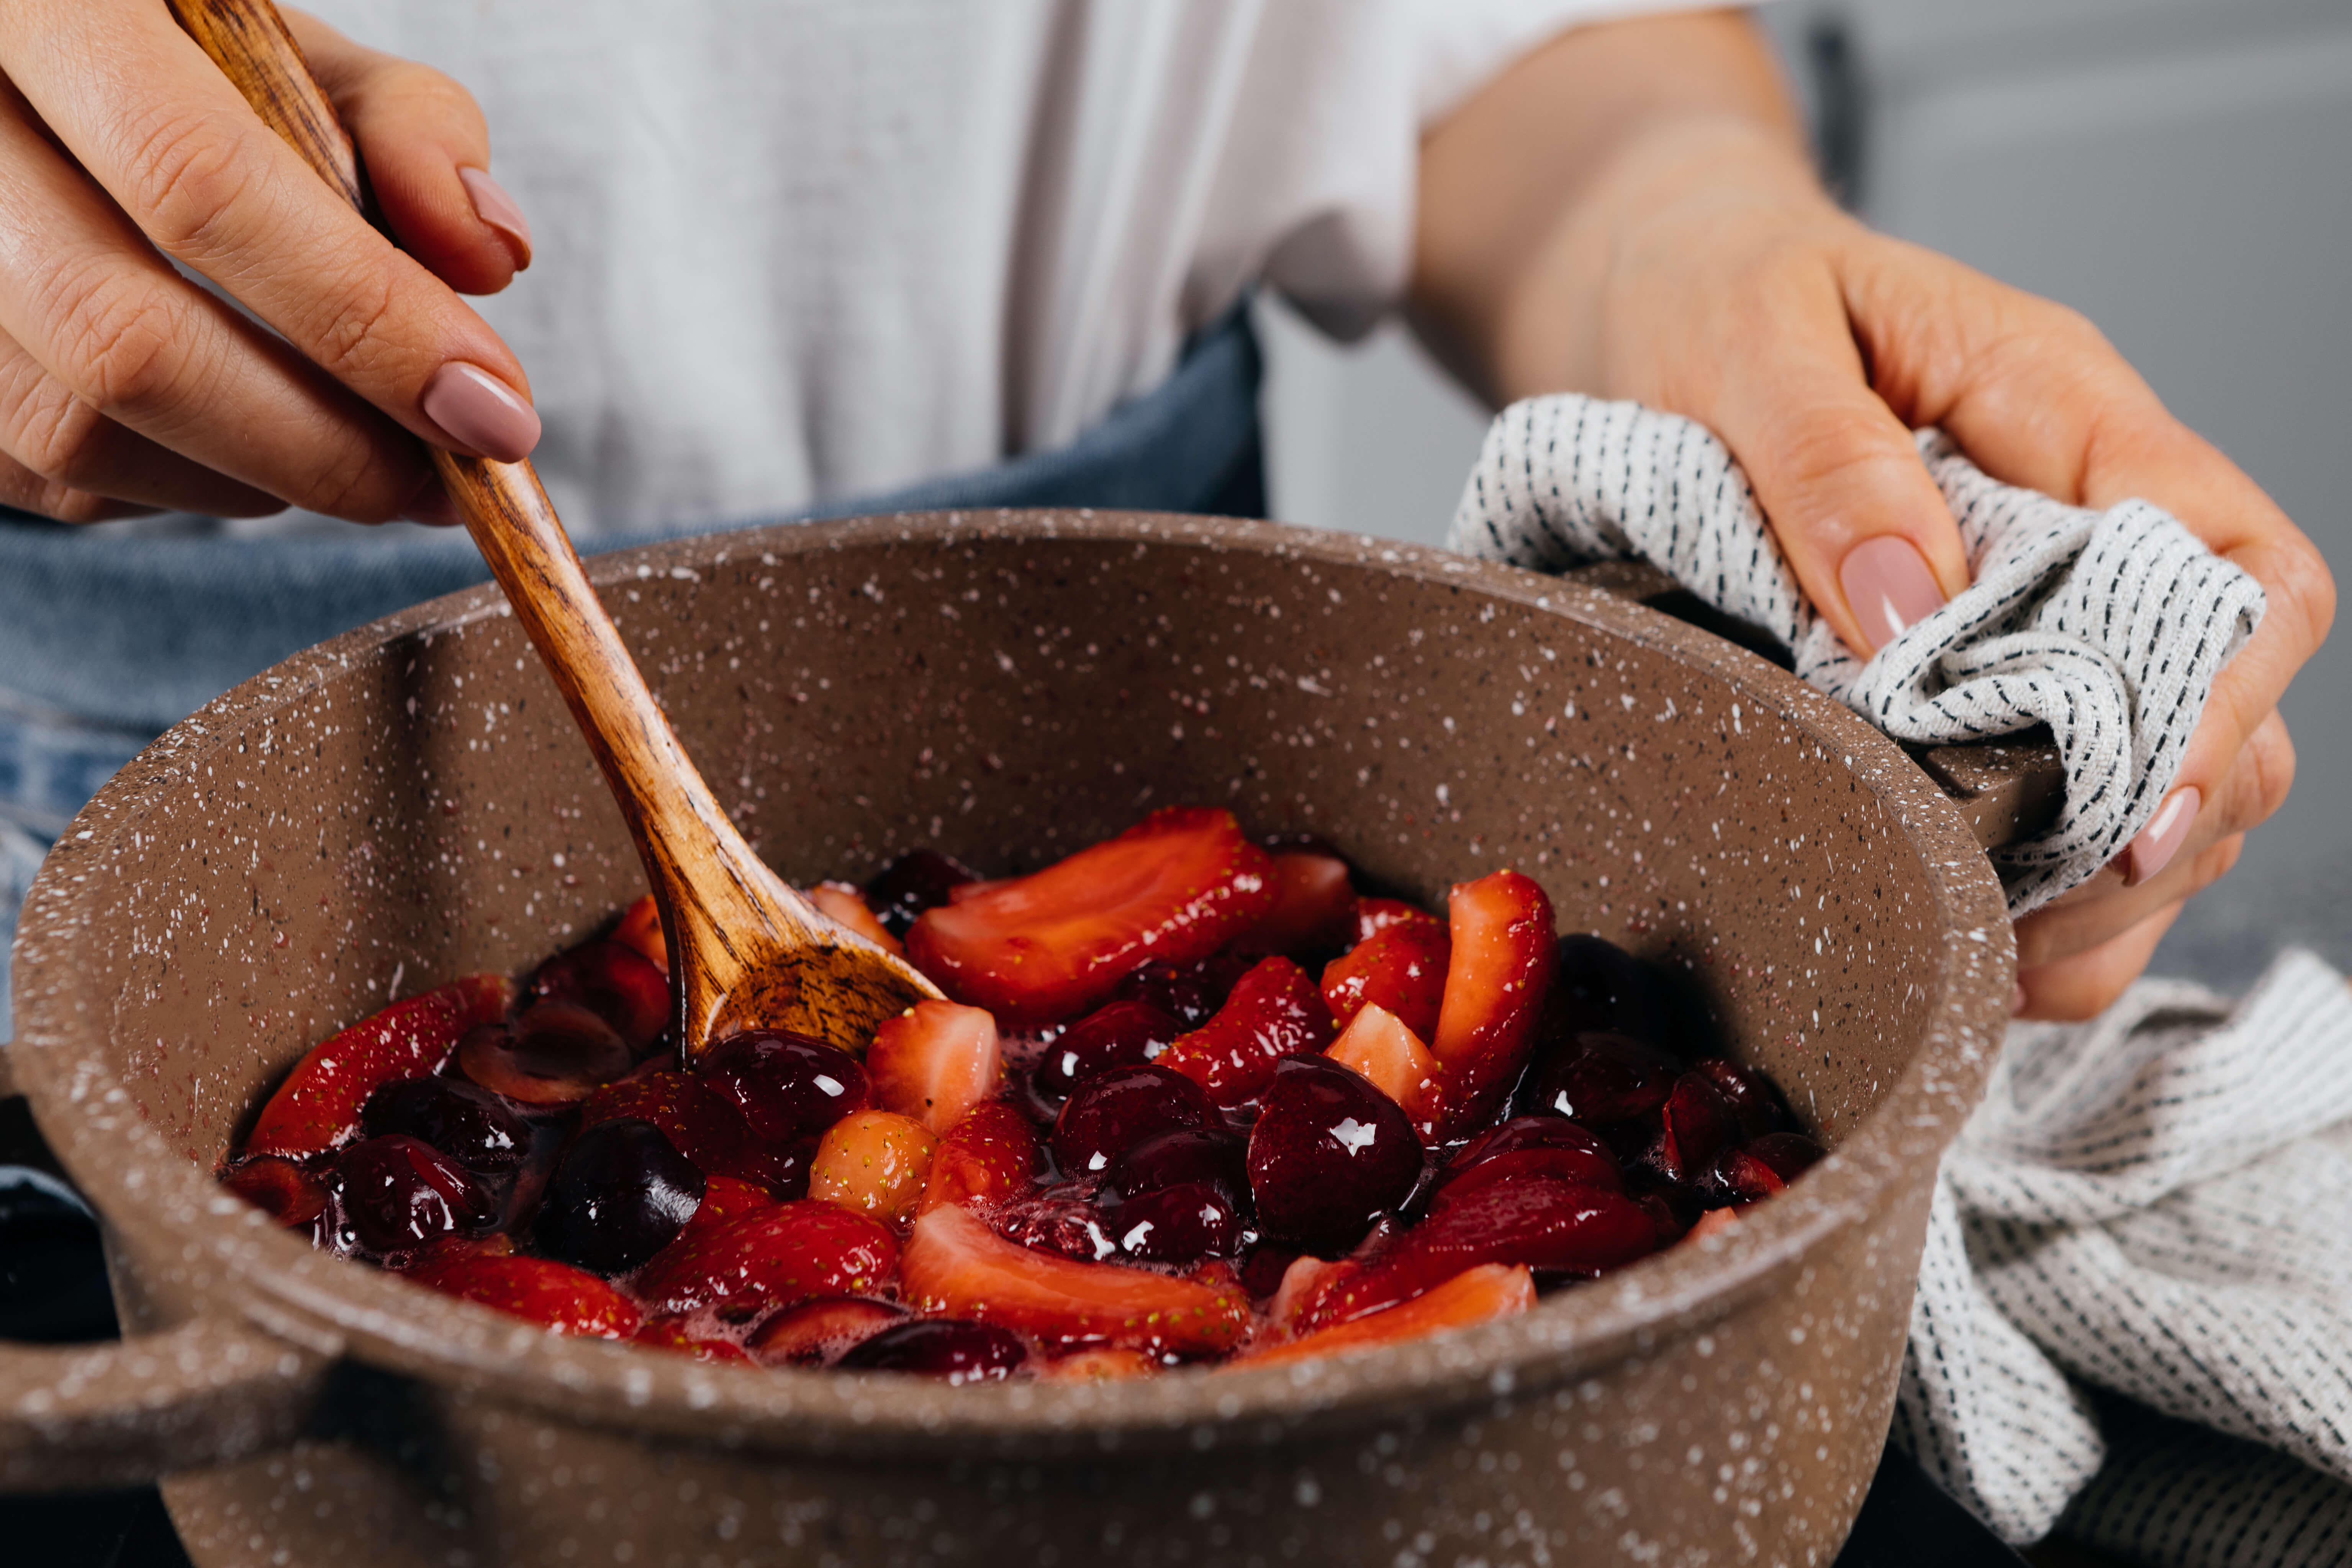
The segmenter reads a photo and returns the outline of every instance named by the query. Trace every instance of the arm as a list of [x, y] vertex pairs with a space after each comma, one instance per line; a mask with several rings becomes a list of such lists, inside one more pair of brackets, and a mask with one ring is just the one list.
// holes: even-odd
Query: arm
[[2234, 863], [2245, 831], [2277, 808], [2293, 777], [2293, 750], [2275, 706], [2289, 679], [2324, 637], [2333, 613], [2333, 583], [2315, 549], [2243, 474], [2178, 421], [2085, 320], [1934, 254], [1869, 232], [1820, 190], [1769, 52], [1743, 16], [1710, 12], [1576, 29], [1527, 56], [1423, 140], [1412, 308], [1417, 328], [1457, 374], [1497, 402], [1551, 390], [1634, 399], [1706, 422], [1737, 454], [1806, 594], [1851, 647], [1864, 653], [1967, 584], [1959, 536], [1911, 443], [1911, 429], [1940, 424], [1995, 478], [2098, 509], [2137, 495], [2160, 505], [2263, 584], [2271, 602], [2263, 626], [2219, 681], [2165, 814], [2102, 876], [2020, 923], [2020, 1006], [2035, 1016], [2084, 1016], [2106, 1005], [2139, 972], [2184, 900]]

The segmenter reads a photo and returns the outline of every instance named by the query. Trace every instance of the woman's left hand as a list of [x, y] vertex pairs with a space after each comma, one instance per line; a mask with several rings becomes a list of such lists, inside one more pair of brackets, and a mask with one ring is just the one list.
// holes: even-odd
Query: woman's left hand
[[1570, 33], [1520, 63], [1433, 134], [1424, 145], [1414, 302], [1423, 331], [1498, 403], [1541, 391], [1578, 390], [1687, 414], [1717, 431], [1741, 462], [1801, 585], [1846, 643], [1864, 656], [1968, 584], [1958, 531], [1913, 444], [1914, 429], [1940, 426], [1992, 477], [2095, 509], [2138, 497], [2161, 507], [2263, 584], [2269, 604], [2258, 633], [2222, 671], [2175, 784], [2152, 824], [2105, 872], [2019, 923], [2019, 1010], [2035, 1017], [2085, 1017], [2106, 1006], [2140, 972], [2185, 900], [2230, 868], [2248, 830], [2278, 808], [2294, 776], [2294, 752], [2276, 706], [2290, 679], [2324, 639], [2333, 613], [2333, 580], [2314, 546], [2243, 473], [2179, 422], [2085, 319], [1936, 254], [1876, 234], [1839, 210], [1815, 182], [1767, 56], [1743, 18], [1705, 15], [1647, 19]]

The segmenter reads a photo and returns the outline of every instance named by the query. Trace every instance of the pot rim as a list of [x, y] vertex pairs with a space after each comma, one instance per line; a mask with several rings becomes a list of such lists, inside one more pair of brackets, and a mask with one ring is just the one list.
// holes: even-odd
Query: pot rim
[[586, 564], [599, 590], [736, 561], [915, 542], [940, 545], [1007, 539], [1120, 541], [1368, 567], [1556, 615], [1707, 672], [1818, 742], [1825, 765], [1846, 767], [1918, 849], [1946, 943], [1927, 988], [1927, 1026], [1917, 1053], [1875, 1110], [1790, 1191], [1731, 1231], [1663, 1252], [1507, 1321], [1346, 1357], [1261, 1368], [1200, 1369], [1103, 1384], [1000, 1384], [951, 1388], [922, 1379], [706, 1364], [669, 1352], [567, 1337], [314, 1250], [166, 1147], [117, 1077], [78, 1046], [105, 1029], [113, 1004], [72, 960], [106, 882], [110, 847], [138, 828], [150, 798], [196, 774], [215, 749], [401, 639], [511, 613], [494, 584], [433, 600], [299, 653], [236, 688], [170, 730], [100, 791], [58, 839], [26, 900], [16, 945], [18, 1035], [10, 1061], [59, 1155], [100, 1211], [147, 1258], [202, 1257], [236, 1308], [265, 1330], [327, 1352], [586, 1420], [773, 1449], [847, 1453], [1067, 1443], [1104, 1449], [1260, 1440], [1550, 1385], [1704, 1328], [1763, 1290], [1798, 1283], [1806, 1256], [1931, 1170], [1978, 1099], [2007, 1025], [2014, 946], [1998, 879], [1956, 809], [1900, 749], [1848, 710], [1748, 651], [1649, 609], [1560, 579], [1391, 541], [1250, 521], [1108, 511], [1006, 510], [898, 514], [702, 536], [593, 557]]

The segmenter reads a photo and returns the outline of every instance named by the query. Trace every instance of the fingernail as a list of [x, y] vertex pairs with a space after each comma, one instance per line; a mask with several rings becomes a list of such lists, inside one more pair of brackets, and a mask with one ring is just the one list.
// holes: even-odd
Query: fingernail
[[478, 218], [507, 239], [518, 269], [528, 268], [531, 255], [531, 236], [523, 213], [509, 193], [483, 170], [460, 166], [457, 174], [469, 194]]
[[1839, 569], [1840, 584], [1864, 636], [1872, 639], [1871, 652], [1885, 646], [1907, 627], [1941, 607], [1947, 600], [1922, 554], [1909, 541], [1898, 535], [1883, 535], [1860, 543], [1849, 551]]
[[2021, 984], [2013, 984], [2009, 1004], [2009, 1010], [2011, 1016], [2020, 1016], [2029, 1005], [2029, 997], [2027, 990]]
[[2127, 850], [2130, 861], [2126, 885], [2138, 886], [2155, 878], [2169, 864], [2186, 840], [2201, 806], [2201, 793], [2195, 785], [2179, 787], [2167, 797], [2146, 828], [2132, 841]]
[[441, 366], [428, 384], [421, 401], [422, 412], [457, 443], [497, 461], [519, 462], [528, 456], [539, 441], [542, 425], [534, 409], [502, 383], [474, 365], [455, 362]]
[[463, 522], [462, 513], [437, 478], [430, 480], [407, 504], [400, 515], [403, 521], [439, 527], [456, 526]]

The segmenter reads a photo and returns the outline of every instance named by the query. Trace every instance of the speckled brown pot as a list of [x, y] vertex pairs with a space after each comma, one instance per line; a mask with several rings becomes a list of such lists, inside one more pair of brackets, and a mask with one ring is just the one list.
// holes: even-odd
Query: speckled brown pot
[[1312, 829], [1421, 895], [1507, 862], [1544, 882], [1563, 919], [1688, 969], [1744, 1057], [1773, 1073], [1834, 1154], [1727, 1237], [1684, 1246], [1502, 1324], [1339, 1362], [1073, 1389], [745, 1371], [562, 1338], [312, 1251], [215, 1188], [209, 1174], [262, 1089], [314, 1040], [390, 997], [459, 971], [521, 968], [638, 891], [637, 862], [583, 749], [495, 590], [439, 600], [290, 659], [174, 728], [83, 811], [40, 877], [19, 936], [16, 1074], [62, 1157], [108, 1218], [128, 1321], [158, 1335], [101, 1352], [9, 1352], [0, 1476], [30, 1487], [209, 1459], [165, 1489], [199, 1563], [1816, 1563], [1834, 1554], [1874, 1467], [1893, 1395], [1935, 1162], [1976, 1097], [2004, 1019], [2012, 953], [1997, 882], [1953, 811], [1897, 752], [1844, 710], [1731, 646], [1585, 588], [1384, 542], [1247, 523], [1097, 513], [992, 513], [882, 519], [690, 541], [593, 563], [593, 575], [709, 780], [762, 851], [791, 879], [862, 874], [906, 846], [940, 842], [995, 872], [1031, 868], [1172, 802], [1230, 805], [1254, 830]]

